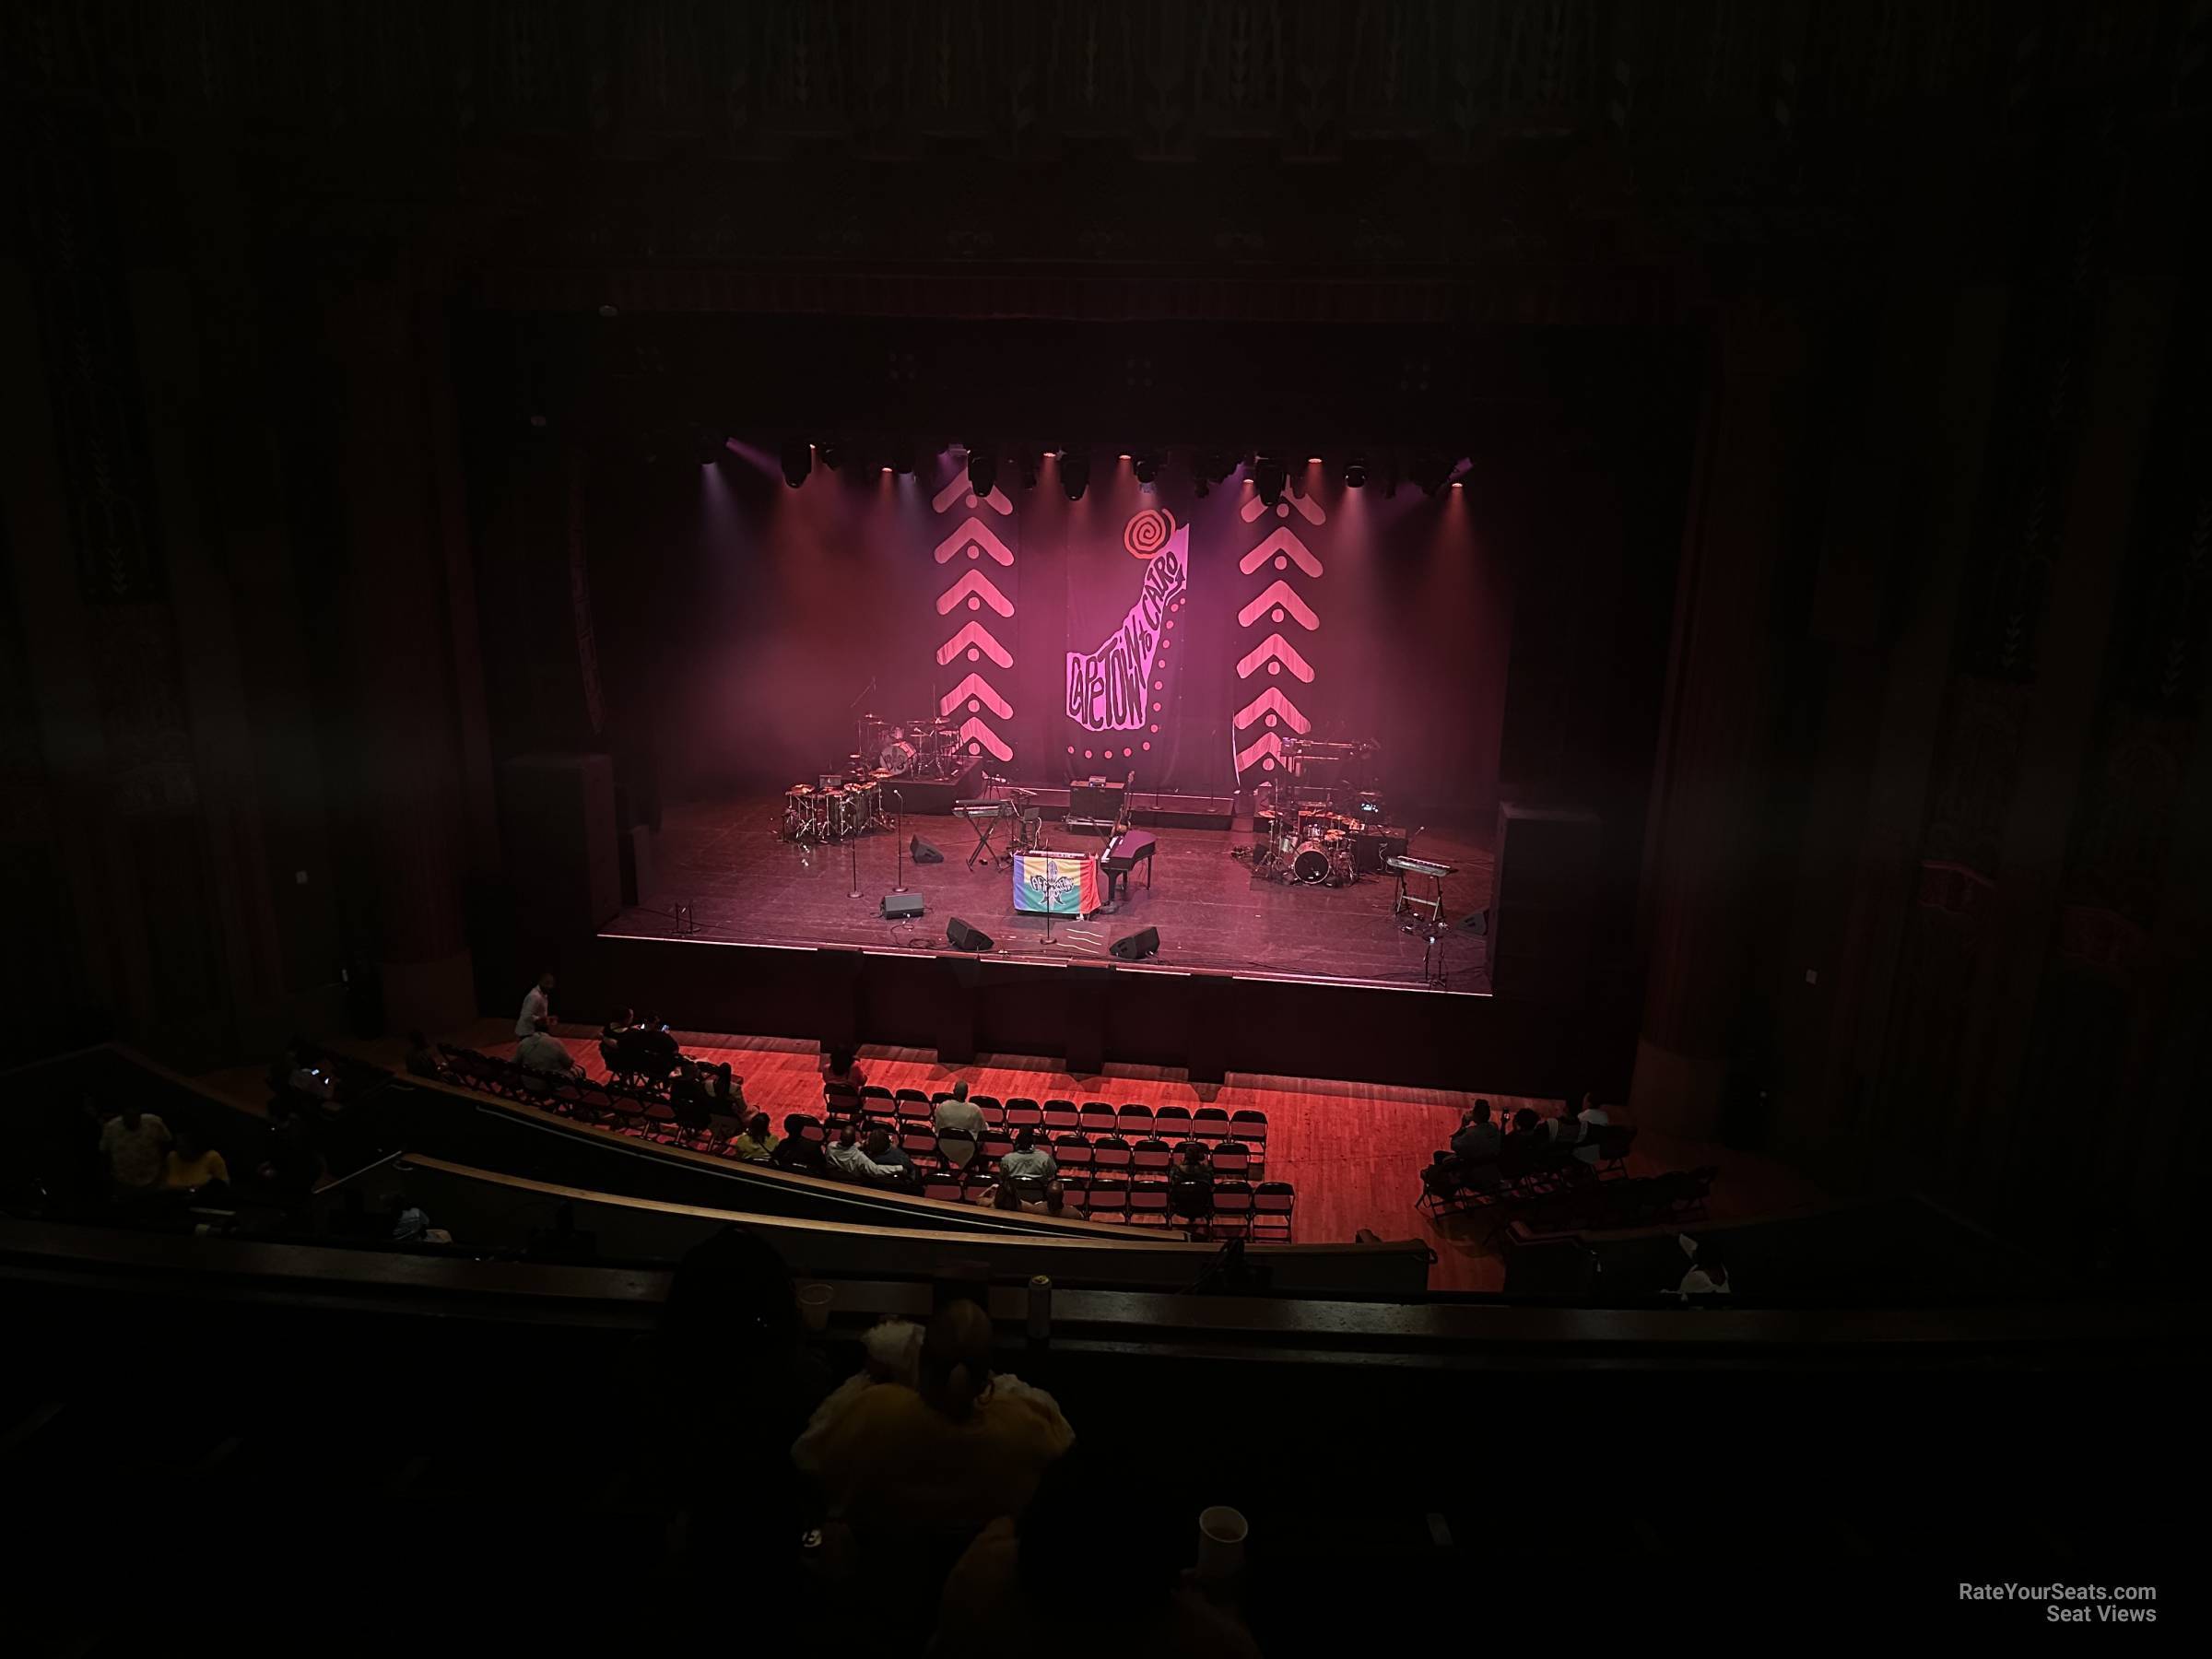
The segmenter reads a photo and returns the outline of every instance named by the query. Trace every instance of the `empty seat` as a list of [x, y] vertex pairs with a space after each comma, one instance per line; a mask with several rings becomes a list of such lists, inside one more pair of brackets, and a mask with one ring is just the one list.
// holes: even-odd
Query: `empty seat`
[[1248, 1172], [1251, 1161], [1249, 1149], [1241, 1141], [1228, 1140], [1216, 1145], [1212, 1149], [1212, 1163], [1217, 1177], [1241, 1178]]
[[1154, 1134], [1172, 1146], [1192, 1135], [1192, 1116], [1189, 1108], [1169, 1105], [1157, 1108], [1154, 1114]]
[[1034, 1129], [1043, 1124], [1043, 1112], [1035, 1100], [1024, 1098], [1009, 1099], [1006, 1104], [1004, 1124], [1008, 1131], [1028, 1127]]
[[819, 1143], [825, 1139], [825, 1130], [823, 1124], [811, 1114], [792, 1114], [788, 1129], [796, 1132], [800, 1138]]
[[1003, 1106], [999, 1098], [985, 1094], [971, 1094], [970, 1102], [984, 1112], [987, 1120], [1003, 1112]]
[[981, 1159], [988, 1166], [993, 1166], [1012, 1148], [1013, 1137], [1003, 1130], [986, 1130], [980, 1142]]
[[1131, 1222], [1150, 1225], [1165, 1225], [1169, 1218], [1169, 1194], [1166, 1182], [1161, 1181], [1139, 1181], [1131, 1182], [1128, 1198], [1128, 1212]]
[[1116, 1112], [1116, 1133], [1127, 1139], [1141, 1139], [1153, 1134], [1153, 1115], [1149, 1106], [1136, 1103], [1120, 1105]]
[[1255, 1157], [1264, 1156], [1267, 1141], [1268, 1121], [1264, 1112], [1249, 1109], [1242, 1109], [1231, 1112], [1230, 1122], [1230, 1133], [1253, 1148]]
[[1085, 1213], [1089, 1218], [1112, 1221], [1123, 1220], [1128, 1212], [1129, 1188], [1127, 1181], [1119, 1177], [1099, 1177], [1093, 1179], [1086, 1194]]
[[871, 1100], [890, 1100], [893, 1097], [890, 1089], [883, 1086], [876, 1085], [864, 1085], [859, 1091], [865, 1099]]
[[928, 1198], [959, 1203], [963, 1196], [963, 1184], [958, 1174], [935, 1173], [925, 1177], [922, 1189], [922, 1195]]
[[1225, 1109], [1215, 1107], [1201, 1107], [1193, 1115], [1191, 1133], [1201, 1141], [1216, 1141], [1230, 1138], [1229, 1113]]
[[934, 1109], [928, 1096], [919, 1089], [902, 1088], [897, 1091], [894, 1102], [894, 1112], [897, 1119], [908, 1121], [917, 1120], [927, 1121], [932, 1117]]
[[1062, 1171], [1088, 1171], [1092, 1165], [1093, 1158], [1091, 1146], [1086, 1136], [1072, 1132], [1055, 1137], [1051, 1147]]
[[1220, 1236], [1239, 1236], [1249, 1230], [1253, 1201], [1252, 1190], [1249, 1184], [1241, 1181], [1216, 1181], [1212, 1194], [1213, 1210], [1209, 1230]]
[[1287, 1242], [1292, 1235], [1292, 1215], [1295, 1200], [1292, 1187], [1287, 1182], [1261, 1182], [1253, 1191], [1253, 1230], [1256, 1236], [1278, 1236]]
[[1080, 1128], [1079, 1113], [1073, 1101], [1061, 1099], [1052, 1099], [1045, 1101], [1042, 1107], [1043, 1127], [1056, 1135], [1077, 1131]]
[[924, 1124], [909, 1123], [901, 1126], [898, 1142], [900, 1150], [918, 1162], [932, 1163], [939, 1161], [938, 1137], [933, 1128]]
[[1114, 1107], [1105, 1102], [1093, 1100], [1084, 1102], [1078, 1111], [1078, 1127], [1086, 1134], [1095, 1135], [1113, 1133], [1116, 1125]]
[[1092, 1162], [1102, 1172], [1122, 1172], [1129, 1170], [1133, 1162], [1132, 1151], [1127, 1143], [1113, 1135], [1091, 1140]]
[[1131, 1147], [1133, 1168], [1139, 1174], [1164, 1174], [1172, 1159], [1171, 1147], [1163, 1140], [1155, 1137], [1138, 1140]]

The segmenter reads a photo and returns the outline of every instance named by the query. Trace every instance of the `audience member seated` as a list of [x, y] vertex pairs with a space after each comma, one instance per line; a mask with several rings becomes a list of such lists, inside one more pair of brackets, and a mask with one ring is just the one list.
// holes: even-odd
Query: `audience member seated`
[[1575, 1159], [1582, 1163], [1594, 1166], [1600, 1160], [1600, 1144], [1604, 1138], [1602, 1133], [1595, 1132], [1611, 1124], [1611, 1117], [1606, 1109], [1595, 1102], [1593, 1095], [1585, 1092], [1578, 1113], [1584, 1129], [1581, 1141], [1574, 1153]]
[[922, 1325], [907, 1320], [885, 1315], [862, 1336], [863, 1368], [824, 1398], [792, 1448], [792, 1461], [809, 1474], [819, 1472], [818, 1446], [829, 1427], [870, 1388], [882, 1382], [896, 1382], [913, 1390], [920, 1384], [920, 1354], [924, 1334]]
[[452, 1242], [452, 1236], [446, 1230], [433, 1227], [425, 1211], [400, 1196], [393, 1201], [390, 1236], [394, 1242], [444, 1244]]
[[[861, 1144], [858, 1130], [849, 1123], [841, 1126], [825, 1154], [830, 1170], [850, 1178], [886, 1185], [899, 1178], [894, 1170], [875, 1160]], [[879, 1129], [871, 1129], [869, 1138], [872, 1143], [884, 1133]]]
[[802, 1114], [792, 1114], [784, 1120], [784, 1136], [773, 1147], [769, 1161], [777, 1169], [815, 1175], [827, 1175], [831, 1173], [823, 1144], [808, 1137], [803, 1132]]
[[701, 1077], [699, 1063], [685, 1059], [680, 1064], [670, 1090], [669, 1102], [678, 1125], [696, 1134], [709, 1128], [712, 1113], [708, 1089]]
[[947, 1163], [957, 1169], [964, 1168], [975, 1156], [977, 1142], [986, 1127], [982, 1109], [969, 1100], [969, 1086], [964, 1079], [954, 1083], [950, 1098], [937, 1102], [933, 1114], [935, 1124], [941, 1135], [949, 1134], [953, 1138], [940, 1146]]
[[854, 1050], [847, 1046], [830, 1048], [827, 1057], [824, 1075], [825, 1086], [835, 1085], [856, 1093], [865, 1083], [865, 1074], [857, 1063]]
[[1193, 1141], [1185, 1144], [1179, 1158], [1171, 1165], [1168, 1173], [1170, 1210], [1174, 1215], [1194, 1220], [1209, 1218], [1213, 1209], [1214, 1176], [1208, 1157], [1202, 1144]]
[[1545, 1128], [1554, 1147], [1563, 1149], [1578, 1147], [1584, 1138], [1586, 1132], [1583, 1119], [1583, 1103], [1571, 1100], [1565, 1103], [1560, 1113], [1547, 1122]]
[[514, 1057], [516, 1062], [529, 1070], [551, 1077], [568, 1077], [581, 1075], [582, 1069], [574, 1061], [560, 1040], [545, 1031], [535, 1031], [517, 1042]]
[[732, 1142], [732, 1149], [741, 1159], [757, 1162], [770, 1162], [775, 1159], [777, 1149], [783, 1142], [771, 1132], [770, 1116], [764, 1112], [754, 1112], [744, 1131]]
[[1501, 1148], [1501, 1135], [1494, 1120], [1490, 1100], [1478, 1099], [1465, 1115], [1460, 1129], [1452, 1136], [1450, 1150], [1465, 1163], [1494, 1162]]
[[971, 1300], [947, 1303], [929, 1323], [921, 1347], [916, 1386], [888, 1381], [865, 1388], [809, 1445], [831, 1517], [848, 1527], [859, 1550], [863, 1580], [900, 1575], [911, 1583], [938, 1581], [947, 1562], [971, 1542], [975, 1531], [997, 1517], [1019, 1513], [1046, 1468], [1074, 1443], [1075, 1435], [1051, 1396], [1032, 1388], [996, 1387], [991, 1365], [992, 1324], [984, 1310]]
[[1511, 1132], [1502, 1139], [1500, 1156], [1517, 1160], [1532, 1160], [1550, 1145], [1541, 1117], [1533, 1109], [1522, 1108], [1514, 1112]]
[[676, 1552], [720, 1573], [732, 1563], [783, 1559], [808, 1522], [804, 1489], [787, 1451], [831, 1385], [830, 1372], [808, 1349], [788, 1266], [763, 1238], [733, 1225], [688, 1252], [672, 1278], [654, 1344], [656, 1391], [665, 1400], [700, 1404], [742, 1400], [742, 1418], [711, 1432], [681, 1431], [645, 1437], [665, 1497], [681, 1511], [667, 1537]]
[[1685, 1299], [1732, 1295], [1732, 1287], [1729, 1273], [1719, 1251], [1686, 1235], [1678, 1235], [1678, 1241], [1685, 1252], [1690, 1255], [1692, 1261], [1674, 1294]]
[[[1049, 1465], [1018, 1517], [1002, 1517], [988, 1524], [957, 1562], [944, 1584], [933, 1653], [963, 1655], [963, 1659], [1031, 1659], [1044, 1650], [1071, 1659], [1257, 1659], [1258, 1649], [1241, 1621], [1194, 1586], [1183, 1571], [1192, 1549], [1186, 1516], [1155, 1496], [1149, 1486], [1088, 1465], [1088, 1453], [1073, 1449]], [[1111, 1563], [1111, 1594], [1100, 1594], [1101, 1563]], [[1083, 1609], [1080, 1618], [1065, 1617], [1071, 1606]]]
[[228, 1186], [230, 1176], [222, 1152], [203, 1147], [189, 1129], [179, 1131], [165, 1159], [162, 1185], [169, 1192], [193, 1194], [212, 1186]]
[[441, 1051], [418, 1030], [408, 1032], [408, 1045], [404, 1063], [406, 1071], [411, 1076], [434, 1080], [444, 1076], [445, 1063]]
[[712, 1109], [716, 1115], [741, 1117], [746, 1116], [746, 1103], [743, 1092], [743, 1077], [735, 1076], [730, 1063], [724, 1062], [705, 1067], [703, 1078]]
[[1058, 1173], [1056, 1159], [1053, 1154], [1036, 1145], [1036, 1130], [1025, 1126], [1016, 1133], [1012, 1148], [1000, 1159], [999, 1172], [1009, 1180], [1042, 1182]]
[[161, 1117], [143, 1112], [135, 1102], [125, 1102], [119, 1114], [103, 1124], [99, 1147], [106, 1159], [112, 1189], [118, 1197], [142, 1197], [159, 1190], [163, 1178], [167, 1153], [174, 1139]]
[[865, 1146], [866, 1159], [879, 1170], [887, 1172], [888, 1181], [892, 1184], [910, 1185], [916, 1183], [918, 1172], [910, 1157], [892, 1140], [888, 1132], [879, 1124], [871, 1126]]

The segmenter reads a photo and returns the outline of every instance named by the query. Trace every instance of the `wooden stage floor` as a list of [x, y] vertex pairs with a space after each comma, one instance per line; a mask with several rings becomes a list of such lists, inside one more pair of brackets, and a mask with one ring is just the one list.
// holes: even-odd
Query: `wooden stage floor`
[[[1159, 930], [1160, 965], [1418, 988], [1424, 984], [1424, 941], [1391, 914], [1395, 882], [1386, 875], [1368, 875], [1342, 888], [1288, 885], [1257, 877], [1230, 851], [1252, 841], [1245, 818], [1235, 830], [1160, 828], [1149, 889], [1140, 868], [1125, 901], [1081, 928], [1092, 940], [1070, 939], [1070, 918], [1055, 918], [1048, 947], [1043, 918], [1013, 912], [1011, 871], [965, 864], [976, 840], [969, 824], [949, 816], [909, 814], [903, 829], [945, 853], [944, 864], [903, 866], [905, 885], [925, 901], [919, 922], [885, 922], [877, 905], [895, 881], [894, 836], [882, 831], [823, 849], [780, 840], [781, 795], [671, 807], [654, 846], [651, 902], [624, 912], [603, 931], [618, 935], [664, 937], [679, 934], [674, 907], [688, 905], [695, 938], [735, 943], [947, 949], [946, 921], [959, 915], [994, 937], [996, 955], [1065, 959], [1103, 957], [1105, 942], [1149, 925]], [[1491, 853], [1469, 841], [1430, 829], [1416, 837], [1414, 853], [1456, 866], [1444, 885], [1446, 920], [1457, 922], [1489, 904], [1492, 878]], [[1445, 990], [1488, 992], [1487, 939], [1454, 927], [1438, 941]], [[1096, 850], [1101, 843], [1053, 824], [1049, 844], [1059, 850]], [[861, 898], [851, 898], [856, 870]]]

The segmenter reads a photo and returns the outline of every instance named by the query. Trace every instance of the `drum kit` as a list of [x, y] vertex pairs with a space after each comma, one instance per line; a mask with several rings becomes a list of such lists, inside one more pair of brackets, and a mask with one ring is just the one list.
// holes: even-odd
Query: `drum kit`
[[852, 767], [865, 766], [878, 774], [948, 781], [959, 777], [968, 758], [962, 754], [959, 723], [949, 718], [932, 716], [894, 722], [869, 714], [861, 714], [856, 722], [856, 751], [847, 759]]
[[888, 816], [885, 795], [886, 772], [869, 771], [856, 775], [823, 774], [815, 784], [798, 783], [788, 790], [781, 833], [786, 841], [825, 842], [856, 838], [873, 829], [888, 827]]
[[1288, 775], [1281, 786], [1264, 782], [1254, 793], [1254, 839], [1241, 855], [1249, 857], [1254, 871], [1294, 885], [1341, 887], [1383, 869], [1386, 857], [1404, 853], [1408, 837], [1388, 822], [1382, 792], [1371, 786], [1371, 764], [1379, 750], [1374, 743], [1329, 743], [1295, 739], [1285, 746]]

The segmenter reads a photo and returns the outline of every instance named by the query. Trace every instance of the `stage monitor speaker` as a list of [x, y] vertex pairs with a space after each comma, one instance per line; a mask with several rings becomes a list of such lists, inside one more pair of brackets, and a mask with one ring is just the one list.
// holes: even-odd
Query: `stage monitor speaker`
[[1601, 841], [1600, 820], [1587, 812], [1507, 805], [1500, 808], [1488, 957], [1494, 993], [1500, 996], [1526, 997], [1553, 1005], [1579, 1004], [1590, 990]]
[[1488, 911], [1477, 910], [1465, 916], [1457, 925], [1464, 931], [1478, 936], [1487, 935], [1488, 929]]
[[994, 940], [964, 920], [956, 916], [948, 920], [947, 933], [948, 941], [956, 949], [971, 952], [983, 952], [994, 948]]
[[502, 765], [500, 780], [500, 803], [508, 876], [516, 897], [517, 924], [531, 938], [547, 940], [594, 933], [622, 909], [622, 883], [611, 758], [604, 754], [542, 753], [517, 757]]
[[914, 893], [883, 895], [880, 904], [880, 916], [887, 920], [919, 919], [924, 913], [924, 900], [921, 895]]
[[1119, 959], [1131, 961], [1139, 960], [1157, 953], [1159, 948], [1160, 941], [1157, 928], [1147, 927], [1115, 941], [1110, 947], [1110, 954]]
[[931, 844], [924, 841], [917, 834], [912, 837], [909, 854], [912, 862], [917, 865], [943, 863], [944, 859], [942, 853]]

